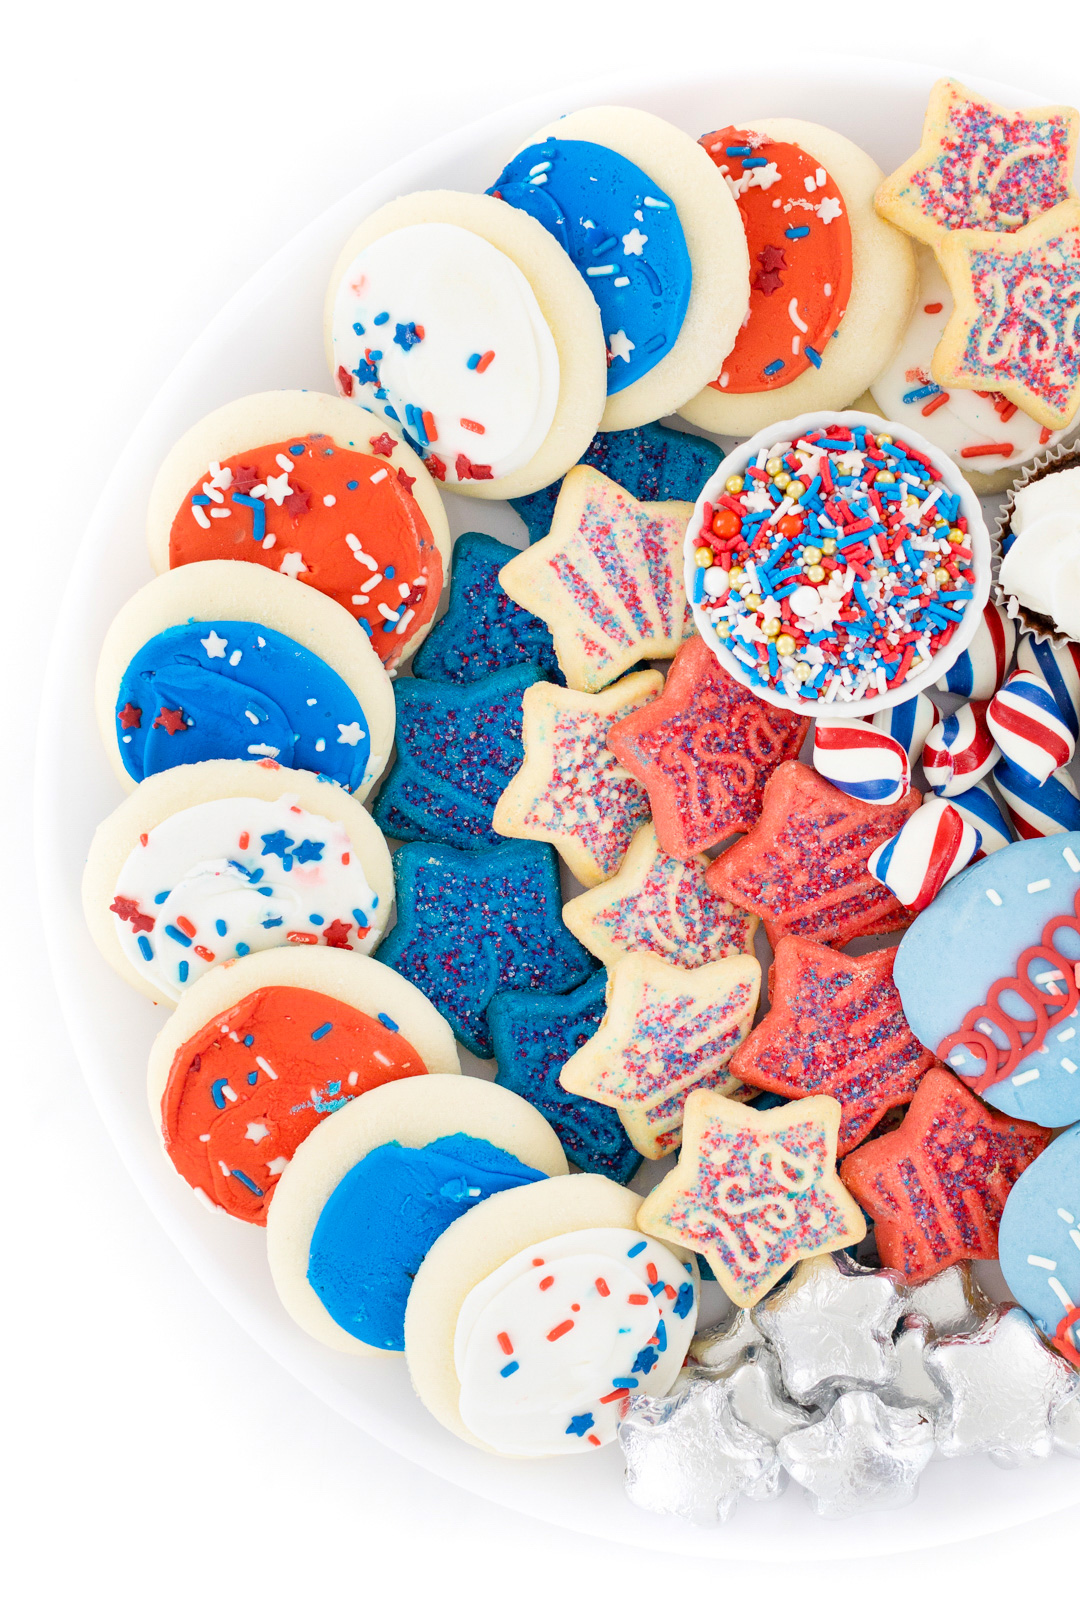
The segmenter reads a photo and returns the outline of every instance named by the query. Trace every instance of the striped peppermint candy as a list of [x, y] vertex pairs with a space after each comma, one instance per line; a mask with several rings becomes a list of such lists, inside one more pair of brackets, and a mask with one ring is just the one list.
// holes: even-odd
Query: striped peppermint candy
[[930, 730], [941, 720], [941, 712], [935, 703], [925, 694], [921, 693], [892, 709], [877, 712], [871, 719], [871, 725], [894, 738], [906, 751], [910, 760], [918, 759]]
[[1059, 711], [1049, 684], [1043, 677], [1025, 670], [1016, 670], [991, 701], [986, 712], [987, 725], [1004, 758], [1009, 764], [1042, 784], [1056, 771], [1068, 764], [1075, 750], [1076, 739]]
[[[981, 855], [992, 854], [1007, 846], [1016, 836], [1010, 826], [1004, 812], [984, 780], [964, 793], [947, 800], [981, 836]], [[924, 803], [932, 801], [938, 795], [931, 793], [924, 795]]]
[[929, 905], [946, 882], [968, 864], [980, 850], [981, 834], [948, 800], [931, 796], [909, 818], [898, 834], [875, 849], [867, 862], [872, 875], [894, 893], [903, 905], [919, 912]]
[[986, 724], [987, 699], [967, 703], [932, 728], [924, 746], [922, 762], [928, 783], [940, 795], [953, 798], [975, 786], [994, 766], [1001, 757], [1000, 751]]
[[867, 722], [857, 719], [843, 719], [816, 724], [812, 764], [818, 773], [842, 791], [860, 802], [878, 805], [888, 805], [897, 802], [910, 788], [910, 767], [907, 752], [900, 742]]
[[989, 699], [1001, 686], [1012, 661], [1017, 639], [1017, 629], [1014, 621], [1009, 619], [1004, 609], [991, 601], [984, 607], [982, 620], [968, 648], [960, 655], [947, 673], [937, 683], [938, 689], [973, 699]]
[[1040, 676], [1048, 683], [1059, 712], [1068, 725], [1074, 737], [1080, 737], [1080, 645], [1071, 641], [1058, 648], [1047, 641], [1037, 642], [1030, 634], [1021, 638], [1017, 653], [1018, 668]]
[[1065, 769], [1057, 771], [1041, 784], [1028, 774], [1003, 760], [994, 770], [993, 779], [1007, 806], [1019, 837], [1025, 839], [1048, 836], [1065, 831], [1080, 831], [1080, 793]]

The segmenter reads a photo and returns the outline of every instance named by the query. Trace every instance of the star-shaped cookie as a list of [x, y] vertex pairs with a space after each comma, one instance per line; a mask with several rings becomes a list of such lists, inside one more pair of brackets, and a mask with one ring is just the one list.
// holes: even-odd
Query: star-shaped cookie
[[788, 936], [778, 942], [770, 980], [770, 1008], [762, 1022], [750, 1034], [732, 1060], [732, 1074], [749, 1085], [790, 1098], [826, 1093], [836, 1098], [842, 1109], [837, 1151], [843, 1156], [865, 1139], [890, 1108], [911, 1100], [920, 1076], [934, 1064], [934, 1055], [917, 1040], [907, 1023], [892, 972], [896, 949], [880, 951], [856, 958], [815, 943]]
[[499, 584], [499, 571], [517, 555], [515, 549], [489, 536], [474, 532], [460, 536], [455, 543], [447, 609], [413, 657], [412, 673], [420, 678], [460, 683], [471, 682], [501, 669], [525, 663], [541, 666], [546, 679], [558, 684], [564, 683], [550, 633], [543, 622], [511, 600]]
[[867, 1229], [861, 1212], [836, 1175], [835, 1162], [840, 1106], [833, 1098], [819, 1097], [760, 1112], [712, 1091], [700, 1088], [687, 1099], [684, 1111], [683, 1144], [678, 1164], [645, 1199], [638, 1212], [638, 1224], [646, 1233], [704, 1254], [724, 1292], [739, 1306], [754, 1305], [791, 1266], [803, 1259], [859, 1242]]
[[994, 1113], [948, 1070], [934, 1067], [921, 1082], [899, 1129], [865, 1144], [846, 1158], [839, 1174], [874, 1222], [877, 1247], [882, 1263], [902, 1271], [912, 1283], [924, 1281], [960, 1259], [996, 1259], [998, 1231], [1006, 1196], [1020, 1175], [1050, 1141], [1050, 1130]]
[[693, 509], [689, 502], [639, 502], [609, 478], [581, 464], [564, 477], [548, 537], [515, 556], [500, 572], [500, 583], [512, 600], [547, 623], [568, 685], [579, 691], [598, 692], [641, 659], [672, 657], [692, 629], [683, 576], [683, 540]]
[[760, 989], [760, 963], [752, 956], [729, 957], [696, 969], [682, 969], [644, 951], [622, 956], [610, 972], [608, 1008], [597, 1033], [568, 1060], [559, 1078], [564, 1090], [614, 1106], [634, 1146], [645, 1157], [658, 1160], [675, 1150], [681, 1141], [686, 1099], [700, 1086], [728, 1093], [738, 1084], [727, 1069], [733, 1053], [749, 1031]]
[[636, 828], [649, 819], [648, 799], [643, 788], [621, 767], [605, 744], [610, 725], [656, 697], [663, 678], [653, 670], [626, 676], [601, 694], [589, 695], [544, 683], [529, 687], [523, 702], [524, 763], [498, 800], [493, 817], [494, 830], [505, 837], [541, 840], [553, 844], [579, 881], [590, 888], [617, 872]]
[[766, 702], [731, 678], [702, 639], [696, 636], [679, 649], [657, 701], [612, 728], [608, 744], [619, 760], [647, 789], [659, 840], [670, 854], [686, 858], [752, 827], [760, 816], [765, 785], [778, 764], [796, 758], [811, 722]]
[[751, 953], [757, 918], [713, 894], [705, 882], [707, 862], [698, 856], [683, 861], [666, 853], [660, 846], [652, 821], [637, 829], [615, 877], [566, 903], [562, 918], [572, 933], [600, 960], [611, 966], [629, 951], [648, 951], [680, 967], [693, 968], [727, 956]]
[[710, 864], [706, 878], [712, 891], [761, 917], [772, 946], [788, 933], [836, 947], [862, 935], [886, 933], [907, 927], [915, 917], [866, 868], [872, 850], [895, 835], [922, 801], [917, 789], [910, 790], [898, 803], [882, 808], [859, 803], [797, 760], [779, 765], [766, 784], [761, 817], [751, 831]]

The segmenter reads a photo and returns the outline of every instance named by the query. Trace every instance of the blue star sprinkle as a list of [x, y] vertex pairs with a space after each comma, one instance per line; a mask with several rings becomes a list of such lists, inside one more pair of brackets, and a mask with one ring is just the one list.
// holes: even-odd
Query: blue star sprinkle
[[403, 323], [397, 323], [395, 329], [394, 343], [401, 347], [406, 352], [422, 340], [414, 322]]
[[294, 841], [284, 830], [284, 828], [269, 834], [261, 834], [263, 847], [261, 853], [265, 857], [269, 855], [277, 856], [281, 860], [284, 871], [290, 871], [293, 863], [293, 854], [289, 852]]
[[291, 853], [295, 860], [301, 864], [321, 861], [324, 843], [305, 839], [294, 847]]
[[580, 1437], [585, 1435], [594, 1425], [594, 1420], [591, 1413], [573, 1416], [566, 1430], [566, 1434]]
[[473, 682], [500, 669], [527, 663], [541, 667], [547, 679], [564, 686], [550, 633], [543, 622], [511, 600], [498, 584], [499, 571], [518, 553], [511, 547], [483, 534], [473, 532], [461, 536], [455, 543], [448, 607], [413, 658], [413, 674], [424, 679], [461, 683]]

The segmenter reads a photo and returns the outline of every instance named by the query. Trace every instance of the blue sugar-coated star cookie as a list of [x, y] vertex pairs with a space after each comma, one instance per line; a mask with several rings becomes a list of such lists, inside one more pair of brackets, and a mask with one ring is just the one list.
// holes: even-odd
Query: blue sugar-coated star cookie
[[431, 843], [405, 844], [393, 854], [397, 900], [397, 924], [374, 954], [421, 989], [449, 1022], [457, 1039], [478, 1057], [492, 1057], [493, 1047], [486, 1015], [492, 996], [507, 990], [569, 991], [581, 983], [599, 965], [562, 924], [558, 863], [551, 845], [509, 839], [495, 849], [474, 854]]
[[455, 542], [448, 608], [413, 657], [412, 674], [424, 679], [461, 683], [472, 682], [497, 670], [525, 663], [537, 665], [545, 671], [545, 678], [564, 685], [551, 636], [545, 624], [506, 595], [498, 581], [499, 572], [516, 554], [514, 549], [482, 533], [466, 533]]
[[[695, 502], [703, 487], [723, 458], [723, 451], [710, 440], [653, 423], [633, 429], [597, 434], [580, 460], [602, 472], [640, 501], [685, 500]], [[562, 480], [534, 493], [509, 502], [527, 525], [530, 545], [545, 537], [550, 531], [552, 516]]]
[[567, 995], [553, 995], [540, 992], [512, 991], [494, 996], [488, 1010], [488, 1020], [498, 1068], [497, 1081], [532, 1104], [545, 1116], [559, 1137], [568, 1158], [583, 1170], [598, 1173], [625, 1184], [641, 1164], [641, 1157], [631, 1143], [614, 1109], [600, 1102], [570, 1094], [558, 1084], [562, 1066], [596, 1031], [605, 1012], [606, 970], [601, 970]]
[[397, 759], [373, 806], [372, 815], [384, 834], [404, 841], [431, 840], [464, 850], [482, 849], [503, 842], [492, 826], [492, 813], [498, 799], [523, 762], [522, 727], [522, 695], [529, 686], [547, 679], [546, 671], [533, 663], [496, 671], [466, 685], [405, 678], [395, 682]]

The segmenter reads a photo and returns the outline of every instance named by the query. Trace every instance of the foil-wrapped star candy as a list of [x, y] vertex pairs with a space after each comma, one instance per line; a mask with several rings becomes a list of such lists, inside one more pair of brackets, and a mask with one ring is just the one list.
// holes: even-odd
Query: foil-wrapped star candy
[[747, 1347], [739, 1364], [722, 1376], [728, 1386], [732, 1411], [738, 1420], [759, 1434], [775, 1442], [797, 1429], [804, 1428], [815, 1420], [816, 1413], [792, 1402], [786, 1396], [781, 1378], [779, 1362], [774, 1353], [762, 1344]]
[[895, 1343], [897, 1366], [895, 1376], [889, 1384], [879, 1387], [877, 1392], [882, 1400], [895, 1407], [917, 1408], [929, 1416], [942, 1404], [943, 1394], [928, 1373], [925, 1363], [926, 1348], [935, 1338], [933, 1326], [925, 1317], [909, 1312], [902, 1319]]
[[855, 1390], [841, 1394], [822, 1421], [787, 1435], [777, 1444], [778, 1457], [791, 1476], [811, 1494], [814, 1511], [824, 1517], [841, 1518], [860, 1512], [908, 1505], [916, 1495], [919, 1476], [934, 1454], [933, 1427], [920, 1410], [889, 1407], [871, 1391]]
[[898, 1372], [893, 1333], [906, 1303], [906, 1290], [899, 1275], [888, 1270], [869, 1271], [842, 1253], [818, 1256], [799, 1263], [791, 1278], [752, 1309], [752, 1320], [778, 1356], [786, 1393], [804, 1404], [823, 1398], [828, 1390], [877, 1387], [891, 1382]]
[[906, 1309], [927, 1319], [937, 1337], [974, 1331], [993, 1309], [992, 1303], [974, 1278], [970, 1262], [964, 1261], [953, 1264], [925, 1282], [911, 1287]]
[[705, 1329], [695, 1336], [690, 1345], [690, 1356], [693, 1362], [717, 1374], [729, 1371], [742, 1361], [744, 1352], [748, 1347], [764, 1345], [765, 1339], [754, 1324], [749, 1310], [739, 1308], [728, 1320], [714, 1327]]

